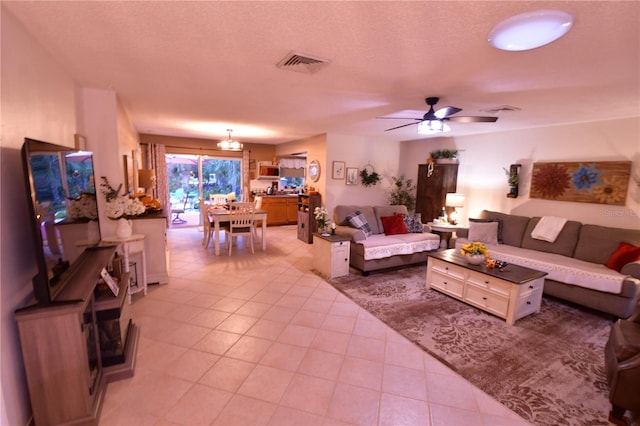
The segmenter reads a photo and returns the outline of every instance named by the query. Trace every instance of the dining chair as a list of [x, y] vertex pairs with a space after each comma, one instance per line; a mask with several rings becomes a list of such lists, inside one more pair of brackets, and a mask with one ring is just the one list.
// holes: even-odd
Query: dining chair
[[[262, 196], [256, 196], [254, 199], [254, 209], [257, 210], [261, 210], [262, 206]], [[255, 221], [253, 231], [254, 229], [254, 235], [257, 239], [257, 229], [262, 226], [262, 220], [261, 219]]]
[[203, 238], [202, 245], [206, 248], [208, 248], [211, 238], [213, 234], [213, 225], [207, 211], [207, 206], [205, 203], [203, 198], [199, 198], [199, 205], [202, 219], [203, 227]]
[[230, 203], [229, 227], [228, 234], [229, 256], [231, 256], [234, 237], [236, 237], [236, 242], [238, 236], [248, 236], [252, 253], [256, 253], [254, 251], [253, 236], [255, 223], [254, 214], [254, 203], [237, 202], [237, 203]]

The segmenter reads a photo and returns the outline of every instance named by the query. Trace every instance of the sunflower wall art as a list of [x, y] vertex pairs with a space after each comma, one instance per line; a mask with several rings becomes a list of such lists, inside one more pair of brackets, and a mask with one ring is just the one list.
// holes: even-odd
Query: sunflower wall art
[[606, 204], [613, 205], [625, 205], [628, 186], [630, 178], [631, 162], [542, 162], [533, 164], [532, 179], [530, 197], [552, 200]]

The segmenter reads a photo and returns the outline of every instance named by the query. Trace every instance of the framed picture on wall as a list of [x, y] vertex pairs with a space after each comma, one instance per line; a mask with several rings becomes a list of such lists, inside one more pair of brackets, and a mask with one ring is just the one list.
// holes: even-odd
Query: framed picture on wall
[[342, 161], [333, 161], [332, 166], [332, 179], [343, 180], [345, 177], [345, 169], [346, 163]]
[[346, 170], [346, 184], [349, 185], [357, 185], [358, 183], [358, 172], [359, 172], [358, 168], [354, 168], [348, 167]]

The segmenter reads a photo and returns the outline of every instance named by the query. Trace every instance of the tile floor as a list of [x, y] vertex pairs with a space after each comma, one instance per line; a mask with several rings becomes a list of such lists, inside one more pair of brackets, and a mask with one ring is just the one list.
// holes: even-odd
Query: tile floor
[[171, 276], [169, 284], [150, 286], [148, 296], [133, 295], [132, 315], [140, 330], [135, 377], [108, 384], [100, 425], [502, 425], [527, 425], [525, 421], [415, 346], [344, 296], [312, 272], [311, 246], [297, 240], [295, 226], [268, 228], [268, 251], [256, 250], [255, 254], [241, 241], [231, 257], [214, 255], [212, 246], [205, 250], [201, 245], [202, 235], [195, 227], [168, 230]]

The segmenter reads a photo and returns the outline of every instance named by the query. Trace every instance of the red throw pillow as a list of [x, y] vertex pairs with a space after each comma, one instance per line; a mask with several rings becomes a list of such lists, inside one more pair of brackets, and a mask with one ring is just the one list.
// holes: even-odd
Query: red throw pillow
[[381, 222], [382, 222], [385, 235], [403, 234], [407, 234], [408, 232], [407, 228], [404, 222], [404, 218], [402, 214], [396, 214], [392, 216], [388, 216], [380, 217]]
[[608, 261], [606, 266], [609, 268], [620, 272], [623, 267], [627, 264], [635, 261], [640, 260], [640, 247], [637, 247], [625, 242], [621, 242], [616, 250], [610, 257]]

